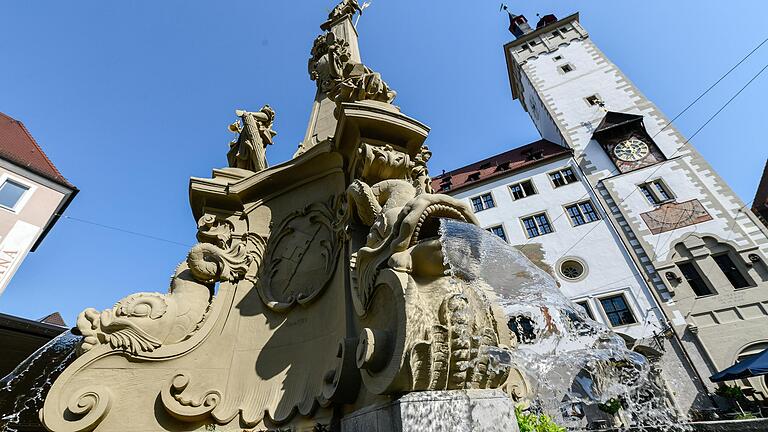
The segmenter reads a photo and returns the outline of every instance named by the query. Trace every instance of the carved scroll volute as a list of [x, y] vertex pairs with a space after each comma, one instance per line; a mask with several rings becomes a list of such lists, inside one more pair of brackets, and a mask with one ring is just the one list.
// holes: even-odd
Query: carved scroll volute
[[190, 386], [191, 378], [192, 374], [187, 371], [180, 371], [175, 374], [163, 388], [160, 395], [164, 407], [169, 414], [178, 419], [185, 422], [191, 422], [203, 420], [209, 417], [211, 412], [217, 407], [222, 398], [222, 391], [216, 388], [212, 384], [202, 387], [206, 390], [200, 390], [200, 386], [194, 390]]
[[48, 430], [55, 432], [87, 432], [95, 429], [108, 414], [114, 402], [114, 397], [111, 391], [106, 385], [94, 385], [72, 392], [66, 403], [61, 399], [62, 393], [55, 393], [51, 400], [46, 399], [46, 403], [40, 413], [41, 421]]
[[378, 287], [371, 306], [361, 321], [363, 328], [358, 338], [358, 344], [356, 348], [356, 364], [360, 371], [363, 383], [367, 390], [377, 395], [410, 390], [410, 383], [405, 366], [405, 345], [407, 337], [409, 307], [406, 304], [406, 290], [409, 275], [386, 269], [381, 272], [377, 281]]

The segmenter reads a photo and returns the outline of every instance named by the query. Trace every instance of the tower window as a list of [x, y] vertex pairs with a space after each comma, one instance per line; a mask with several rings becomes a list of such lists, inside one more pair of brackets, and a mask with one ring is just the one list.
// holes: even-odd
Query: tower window
[[692, 262], [682, 263], [677, 265], [689, 285], [697, 296], [705, 296], [713, 294], [704, 278]]
[[592, 95], [585, 98], [585, 99], [587, 103], [591, 106], [593, 106], [600, 105], [602, 102], [600, 98], [596, 95]]
[[513, 196], [513, 199], [516, 200], [524, 198], [528, 196], [535, 195], [536, 192], [531, 181], [527, 180], [522, 182], [510, 185], [510, 190]]
[[650, 204], [657, 205], [672, 200], [673, 197], [669, 190], [662, 180], [653, 180], [655, 181], [640, 185], [639, 188]]
[[525, 229], [528, 238], [532, 238], [547, 234], [552, 232], [552, 228], [549, 220], [545, 213], [541, 213], [533, 216], [522, 218], [521, 220]]
[[571, 205], [566, 207], [566, 211], [571, 220], [571, 221], [574, 226], [578, 226], [599, 220], [600, 219], [591, 201], [590, 200]]
[[498, 225], [486, 229], [488, 231], [502, 239], [502, 240], [507, 241], [507, 238], [504, 229], [502, 225]]
[[622, 294], [600, 299], [601, 304], [612, 326], [619, 326], [633, 324], [637, 322], [625, 300], [624, 296]]
[[735, 289], [744, 288], [751, 286], [729, 255], [728, 253], [715, 256], [713, 258], [715, 262]]
[[495, 207], [495, 203], [491, 194], [487, 193], [480, 196], [471, 198], [471, 202], [474, 210], [476, 212]]
[[559, 67], [562, 73], [568, 73], [573, 71], [574, 69], [572, 65], [568, 64], [564, 64]]
[[561, 187], [575, 182], [577, 181], [577, 178], [571, 167], [568, 167], [555, 172], [549, 174], [551, 180], [555, 188]]

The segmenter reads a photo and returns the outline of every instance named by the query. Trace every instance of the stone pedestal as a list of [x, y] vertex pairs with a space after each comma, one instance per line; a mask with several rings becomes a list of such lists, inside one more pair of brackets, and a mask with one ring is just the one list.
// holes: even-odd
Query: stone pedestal
[[430, 391], [409, 393], [388, 404], [365, 408], [352, 413], [341, 420], [341, 432], [494, 432], [518, 432], [518, 428], [511, 399], [500, 390], [457, 390], [455, 391]]

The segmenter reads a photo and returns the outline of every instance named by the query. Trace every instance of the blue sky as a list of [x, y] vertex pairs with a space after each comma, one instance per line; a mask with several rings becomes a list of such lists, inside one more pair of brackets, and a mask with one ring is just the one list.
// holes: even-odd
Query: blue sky
[[[160, 2], [48, 1], [4, 2], [0, 19], [0, 110], [24, 122], [58, 168], [82, 191], [67, 211], [69, 216], [190, 245], [194, 243], [195, 224], [188, 206], [188, 177], [209, 176], [212, 168], [224, 166], [235, 108], [255, 110], [268, 103], [277, 110], [276, 143], [268, 152], [272, 164], [288, 159], [304, 135], [314, 89], [305, 64], [319, 25], [335, 1], [165, 1]], [[431, 126], [432, 173], [447, 170], [538, 139], [538, 134], [518, 102], [511, 99], [502, 47], [511, 37], [497, 1], [452, 1], [374, 0], [359, 24], [363, 61], [379, 72], [398, 93], [397, 103], [405, 113]], [[535, 23], [535, 13], [565, 15], [578, 11], [594, 42], [671, 118], [768, 35], [757, 17], [768, 16], [768, 1], [741, 1], [726, 5], [716, 0], [579, 1], [508, 1], [511, 9], [525, 14]], [[30, 254], [0, 299], [0, 312], [37, 319], [57, 309], [71, 326], [78, 312], [86, 307], [106, 308], [129, 292], [165, 290], [175, 267], [185, 256], [187, 246], [136, 236], [65, 218], [57, 224], [37, 252]], [[745, 201], [751, 200], [768, 153], [765, 138], [765, 98], [768, 93], [768, 76], [761, 76], [692, 142]], [[768, 61], [768, 43], [676, 123], [689, 136]]]

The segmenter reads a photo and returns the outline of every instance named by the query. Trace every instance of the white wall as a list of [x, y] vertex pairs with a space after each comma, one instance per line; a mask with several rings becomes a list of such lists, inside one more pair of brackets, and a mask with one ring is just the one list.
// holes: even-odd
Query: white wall
[[[564, 158], [525, 171], [512, 173], [508, 176], [453, 194], [457, 198], [465, 200], [471, 206], [470, 198], [490, 192], [497, 207], [477, 212], [476, 216], [484, 228], [503, 224], [508, 241], [515, 245], [540, 244], [545, 254], [544, 262], [554, 268], [563, 259], [573, 257], [587, 264], [587, 275], [583, 280], [572, 282], [557, 274], [557, 278], [565, 295], [575, 301], [587, 300], [597, 320], [609, 325], [597, 299], [617, 293], [624, 293], [638, 323], [634, 325], [621, 327], [614, 329], [636, 338], [647, 337], [660, 328], [658, 310], [653, 307], [655, 303], [645, 283], [639, 275], [619, 238], [612, 229], [571, 158]], [[565, 212], [564, 205], [591, 199], [602, 220], [573, 227], [570, 218]], [[545, 211], [553, 227], [553, 232], [529, 240], [519, 218]], [[557, 188], [552, 185], [548, 173], [567, 166], [572, 166], [580, 181]], [[513, 201], [509, 185], [530, 178], [538, 194]]]

